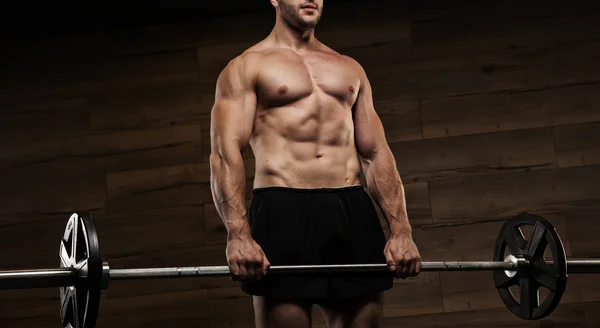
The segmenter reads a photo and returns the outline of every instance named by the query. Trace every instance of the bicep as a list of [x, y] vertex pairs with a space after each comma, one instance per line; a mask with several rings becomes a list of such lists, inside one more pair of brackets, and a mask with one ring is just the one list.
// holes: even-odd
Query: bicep
[[377, 152], [383, 150], [388, 149], [388, 147], [382, 122], [374, 107], [371, 86], [365, 73], [361, 79], [361, 85], [354, 109], [355, 142], [359, 156], [365, 159], [372, 159]]
[[252, 131], [256, 106], [256, 96], [253, 89], [251, 79], [243, 70], [239, 63], [233, 62], [221, 73], [218, 80], [215, 101], [211, 113], [211, 148], [212, 152], [221, 154], [233, 151], [239, 151], [248, 144]]

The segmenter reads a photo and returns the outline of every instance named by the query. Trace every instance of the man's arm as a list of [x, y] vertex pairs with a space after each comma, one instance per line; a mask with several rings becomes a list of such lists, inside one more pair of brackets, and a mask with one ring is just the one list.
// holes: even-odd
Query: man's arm
[[228, 238], [241, 234], [249, 234], [249, 229], [246, 212], [245, 197], [246, 179], [242, 154], [242, 149], [248, 145], [252, 130], [256, 106], [256, 98], [253, 85], [253, 76], [242, 58], [238, 57], [230, 62], [221, 73], [218, 79], [216, 88], [215, 101], [211, 114], [211, 124], [210, 128], [211, 140], [211, 148], [210, 161], [212, 194], [217, 210], [223, 221], [228, 233]]
[[407, 216], [404, 189], [396, 164], [395, 159], [387, 142], [382, 123], [374, 108], [370, 82], [361, 67], [361, 84], [354, 110], [355, 140], [358, 153], [362, 166], [368, 190], [380, 207], [389, 224], [391, 235], [411, 235], [411, 229]]
[[216, 89], [215, 101], [211, 114], [211, 152], [210, 156], [211, 188], [214, 202], [217, 210], [227, 230], [227, 243], [226, 256], [233, 277], [245, 280], [252, 280], [260, 278], [264, 275], [269, 264], [262, 249], [251, 237], [245, 202], [246, 178], [242, 153], [242, 149], [248, 145], [252, 132], [257, 102], [254, 87], [255, 74], [253, 72], [254, 63], [243, 57], [238, 57], [229, 63], [219, 76]]
[[420, 270], [420, 256], [412, 238], [412, 230], [407, 216], [404, 187], [396, 166], [396, 162], [386, 139], [382, 123], [374, 108], [371, 85], [363, 68], [357, 64], [360, 74], [361, 83], [358, 96], [353, 111], [355, 130], [355, 143], [362, 166], [368, 190], [381, 209], [389, 225], [391, 235], [384, 251], [390, 269], [396, 271], [399, 278], [418, 274]]

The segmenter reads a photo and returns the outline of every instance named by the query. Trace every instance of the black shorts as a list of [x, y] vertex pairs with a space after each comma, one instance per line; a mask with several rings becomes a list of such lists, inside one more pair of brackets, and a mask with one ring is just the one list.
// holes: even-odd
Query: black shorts
[[[272, 266], [279, 265], [369, 264], [385, 264], [384, 248], [387, 241], [371, 199], [361, 186], [318, 189], [298, 189], [282, 187], [267, 187], [254, 190], [249, 216], [252, 237], [263, 249]], [[390, 289], [393, 283], [393, 277], [388, 274], [368, 274], [296, 275], [267, 275], [258, 282], [242, 282], [242, 290], [249, 294], [281, 299], [308, 300], [333, 300], [354, 297]]]

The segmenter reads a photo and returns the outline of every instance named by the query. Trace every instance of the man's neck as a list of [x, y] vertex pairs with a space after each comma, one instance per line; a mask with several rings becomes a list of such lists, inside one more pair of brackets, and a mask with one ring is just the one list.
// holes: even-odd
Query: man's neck
[[312, 45], [316, 40], [314, 34], [314, 29], [306, 30], [301, 30], [290, 25], [289, 23], [278, 17], [275, 25], [271, 33], [271, 37], [273, 38], [275, 42], [282, 46], [291, 48], [297, 51], [303, 50]]

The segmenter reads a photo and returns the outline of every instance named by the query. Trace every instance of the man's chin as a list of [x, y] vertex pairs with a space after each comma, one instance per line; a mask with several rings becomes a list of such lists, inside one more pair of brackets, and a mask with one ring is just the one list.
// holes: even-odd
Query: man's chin
[[314, 20], [312, 19], [310, 20], [301, 20], [300, 24], [299, 24], [301, 28], [306, 30], [310, 30], [315, 28], [318, 22], [318, 20]]

